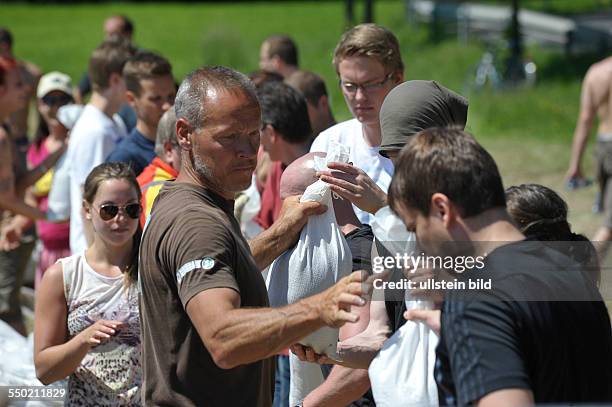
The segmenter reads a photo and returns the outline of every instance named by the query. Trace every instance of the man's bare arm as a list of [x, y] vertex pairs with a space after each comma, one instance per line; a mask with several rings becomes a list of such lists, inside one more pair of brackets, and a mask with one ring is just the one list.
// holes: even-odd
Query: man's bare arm
[[16, 180], [16, 191], [17, 195], [22, 195], [26, 188], [27, 188], [35, 183], [43, 176], [44, 176], [49, 169], [54, 167], [57, 162], [62, 155], [66, 150], [66, 145], [65, 145], [59, 149], [51, 154], [42, 162], [37, 166], [31, 169], [23, 176]]
[[533, 394], [530, 390], [522, 389], [504, 389], [489, 393], [474, 403], [478, 407], [524, 407], [533, 406], [534, 404]]
[[[370, 388], [370, 383], [367, 369], [355, 369], [337, 365], [332, 368], [329, 375], [323, 383], [307, 395], [304, 401], [304, 406], [310, 406], [343, 407], [360, 398]], [[364, 331], [370, 323], [370, 302], [364, 306], [358, 309], [359, 315], [359, 321], [353, 324], [345, 324], [340, 329], [340, 341], [353, 337]]]
[[271, 262], [295, 244], [299, 236], [301, 230], [307, 222], [309, 216], [325, 213], [326, 207], [317, 202], [311, 202], [299, 203], [299, 196], [287, 197], [283, 202], [283, 206], [278, 220], [268, 229], [249, 242], [250, 248], [253, 256], [259, 269], [262, 270], [269, 266]]
[[366, 302], [363, 298], [367, 293], [367, 284], [362, 283], [366, 277], [365, 273], [354, 273], [341, 280], [335, 285], [319, 294], [281, 308], [240, 308], [240, 298], [237, 292], [228, 288], [219, 288], [202, 291], [193, 297], [186, 305], [186, 310], [204, 344], [215, 362], [220, 368], [227, 369], [264, 359], [275, 354], [324, 325], [339, 326], [347, 322], [356, 322], [358, 318], [355, 312], [350, 311], [350, 306], [361, 306]]
[[593, 123], [597, 108], [595, 101], [593, 101], [592, 91], [591, 87], [594, 86], [591, 76], [587, 72], [583, 85], [581, 93], [580, 110], [574, 134], [569, 167], [566, 177], [567, 179], [578, 178], [582, 178], [581, 165], [583, 155]]

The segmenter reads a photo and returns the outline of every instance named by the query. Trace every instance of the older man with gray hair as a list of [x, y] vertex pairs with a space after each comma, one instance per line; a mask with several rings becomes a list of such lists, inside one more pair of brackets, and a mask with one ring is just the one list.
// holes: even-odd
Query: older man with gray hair
[[359, 319], [351, 306], [364, 305], [364, 273], [353, 273], [321, 293], [284, 307], [269, 309], [267, 292], [260, 270], [294, 244], [308, 217], [326, 210], [318, 203], [299, 203], [297, 197], [287, 198], [278, 222], [249, 243], [243, 237], [232, 210], [234, 195], [249, 186], [255, 168], [261, 122], [261, 114], [254, 87], [247, 77], [228, 68], [216, 66], [197, 69], [182, 82], [176, 98], [176, 135], [181, 151], [181, 168], [176, 181], [167, 182], [158, 195], [142, 239], [140, 253], [140, 277], [144, 383], [142, 391], [144, 405], [167, 405], [198, 406], [202, 405], [271, 406], [274, 381], [273, 355], [323, 326], [338, 326]]
[[156, 156], [137, 178], [142, 194], [142, 208], [140, 223], [143, 228], [146, 220], [150, 213], [154, 201], [165, 182], [177, 177], [181, 162], [180, 151], [175, 132], [176, 120], [175, 110], [171, 108], [163, 114], [158, 124], [156, 135], [156, 141], [154, 149]]

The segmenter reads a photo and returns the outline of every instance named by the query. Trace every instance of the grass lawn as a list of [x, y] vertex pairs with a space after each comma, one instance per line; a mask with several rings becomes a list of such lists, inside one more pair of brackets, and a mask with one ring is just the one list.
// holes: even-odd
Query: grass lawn
[[[178, 80], [195, 67], [205, 64], [225, 64], [247, 73], [257, 68], [259, 45], [267, 35], [283, 32], [292, 36], [299, 45], [301, 67], [320, 73], [325, 78], [332, 97], [334, 111], [338, 119], [347, 119], [349, 115], [338, 89], [336, 76], [331, 63], [332, 50], [345, 28], [343, 2], [292, 2], [248, 3], [235, 4], [141, 4], [33, 5], [3, 4], [0, 24], [6, 25], [14, 32], [17, 55], [40, 65], [45, 71], [62, 70], [77, 80], [85, 70], [89, 54], [102, 38], [102, 20], [112, 13], [126, 14], [134, 20], [136, 28], [135, 41], [139, 46], [159, 51], [171, 60]], [[507, 185], [530, 182], [539, 182], [555, 188], [568, 200], [571, 210], [571, 220], [576, 230], [591, 236], [601, 219], [590, 214], [590, 208], [595, 192], [595, 187], [568, 193], [563, 188], [563, 175], [567, 167], [570, 145], [577, 112], [581, 79], [589, 65], [601, 56], [576, 57], [569, 59], [558, 53], [531, 47], [526, 52], [538, 65], [538, 83], [534, 88], [502, 92], [487, 91], [469, 96], [470, 104], [468, 127], [492, 153], [498, 162]], [[406, 67], [406, 79], [434, 79], [460, 92], [483, 51], [478, 43], [461, 44], [452, 38], [435, 44], [429, 41], [426, 29], [407, 26], [402, 1], [375, 1], [375, 21], [392, 29], [399, 38]], [[522, 4], [539, 9], [552, 8], [558, 12], [592, 11], [611, 4], [609, 0], [521, 0]], [[592, 174], [593, 163], [588, 150], [585, 164]]]

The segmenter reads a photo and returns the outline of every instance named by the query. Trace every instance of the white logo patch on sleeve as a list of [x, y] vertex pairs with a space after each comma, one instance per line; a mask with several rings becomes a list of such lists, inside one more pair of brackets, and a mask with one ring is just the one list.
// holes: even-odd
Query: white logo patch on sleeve
[[178, 284], [180, 284], [182, 280], [186, 275], [192, 271], [201, 269], [206, 270], [211, 270], [215, 265], [215, 260], [209, 256], [204, 258], [190, 261], [186, 263], [180, 267], [176, 274]]

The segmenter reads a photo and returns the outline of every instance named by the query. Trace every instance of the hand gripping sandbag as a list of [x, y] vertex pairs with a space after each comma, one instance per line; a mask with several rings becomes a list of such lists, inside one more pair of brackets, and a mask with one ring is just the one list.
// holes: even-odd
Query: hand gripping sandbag
[[[424, 322], [407, 321], [400, 329], [385, 342], [382, 348], [370, 365], [368, 372], [376, 405], [380, 407], [406, 407], [410, 406], [419, 407], [438, 406], [438, 400], [437, 387], [434, 379], [435, 349], [438, 343], [438, 337]], [[406, 303], [407, 309], [432, 309], [433, 305], [430, 301], [414, 300], [407, 290], [406, 295]]]
[[[314, 201], [319, 202], [327, 206], [327, 210], [324, 214], [310, 217], [302, 231], [298, 242], [288, 260], [288, 270], [287, 277], [288, 281], [287, 298], [288, 302], [292, 303], [321, 292], [335, 284], [338, 280], [351, 273], [352, 267], [352, 255], [349, 247], [337, 223], [333, 206], [332, 192], [328, 184], [319, 180], [307, 187], [301, 198], [302, 202]], [[311, 347], [315, 352], [335, 358], [339, 331], [337, 328], [323, 327], [299, 341], [303, 345]], [[349, 162], [349, 147], [335, 144], [325, 158], [315, 157], [315, 170], [327, 169], [327, 162]]]

